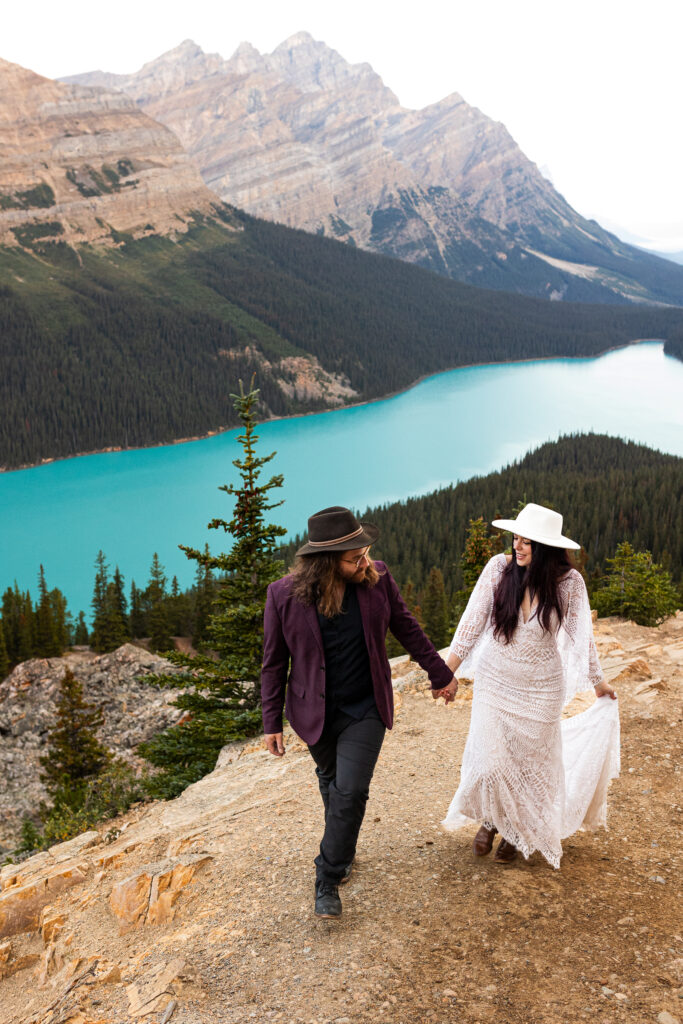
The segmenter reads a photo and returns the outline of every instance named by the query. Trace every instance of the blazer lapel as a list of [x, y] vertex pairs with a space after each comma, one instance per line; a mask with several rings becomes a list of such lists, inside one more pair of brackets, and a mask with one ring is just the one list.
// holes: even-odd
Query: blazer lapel
[[322, 642], [322, 638], [316, 609], [314, 605], [304, 605], [305, 618], [314, 635], [321, 653], [324, 655], [324, 651]]
[[357, 584], [356, 590], [366, 643], [369, 652], [370, 649], [369, 639], [370, 635], [370, 593], [368, 588]]

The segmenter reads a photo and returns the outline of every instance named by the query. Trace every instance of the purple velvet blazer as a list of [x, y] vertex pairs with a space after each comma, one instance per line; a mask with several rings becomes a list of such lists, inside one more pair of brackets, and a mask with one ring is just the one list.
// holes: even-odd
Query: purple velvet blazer
[[[292, 576], [288, 575], [268, 586], [264, 620], [264, 645], [261, 685], [264, 733], [281, 733], [283, 708], [293, 729], [309, 745], [316, 743], [322, 733], [325, 711], [325, 666], [322, 639], [315, 607], [304, 605], [291, 594]], [[393, 692], [385, 642], [388, 628], [428, 675], [433, 689], [441, 689], [451, 682], [453, 674], [407, 608], [391, 575], [382, 562], [374, 562], [381, 575], [379, 583], [373, 588], [357, 585], [358, 598], [368, 652], [376, 704], [382, 720], [389, 729], [393, 723]]]

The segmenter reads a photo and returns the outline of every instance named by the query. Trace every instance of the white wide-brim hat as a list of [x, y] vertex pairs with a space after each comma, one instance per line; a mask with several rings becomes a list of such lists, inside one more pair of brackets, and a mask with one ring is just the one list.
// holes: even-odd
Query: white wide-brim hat
[[492, 522], [493, 526], [510, 531], [521, 537], [554, 547], [578, 550], [581, 546], [569, 538], [562, 535], [563, 517], [557, 512], [530, 502], [521, 511], [516, 520], [496, 520]]

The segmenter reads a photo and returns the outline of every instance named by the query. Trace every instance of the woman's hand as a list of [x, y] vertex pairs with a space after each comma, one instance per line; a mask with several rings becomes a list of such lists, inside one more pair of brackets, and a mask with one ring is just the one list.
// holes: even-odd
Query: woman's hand
[[445, 687], [441, 689], [431, 691], [433, 699], [437, 700], [441, 697], [443, 697], [445, 703], [447, 704], [455, 700], [458, 688], [458, 682], [454, 675], [452, 682]]
[[603, 680], [603, 681], [594, 687], [595, 693], [598, 698], [607, 695], [612, 699], [617, 699], [617, 693], [610, 684]]

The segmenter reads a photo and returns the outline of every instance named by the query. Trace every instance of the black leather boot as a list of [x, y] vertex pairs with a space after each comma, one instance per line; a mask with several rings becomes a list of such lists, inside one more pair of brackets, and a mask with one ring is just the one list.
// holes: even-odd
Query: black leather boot
[[342, 906], [338, 891], [338, 886], [333, 883], [317, 880], [315, 890], [315, 912], [316, 916], [324, 918], [336, 918], [341, 916], [342, 910]]

